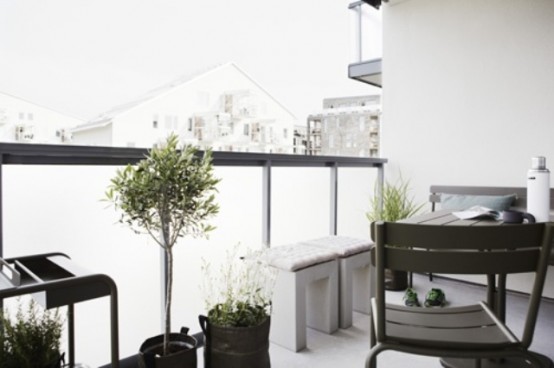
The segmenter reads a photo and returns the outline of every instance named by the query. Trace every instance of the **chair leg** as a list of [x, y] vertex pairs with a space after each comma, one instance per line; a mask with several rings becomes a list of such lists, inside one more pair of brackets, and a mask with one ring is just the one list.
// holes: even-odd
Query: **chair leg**
[[526, 351], [527, 352], [523, 352], [523, 354], [524, 358], [530, 362], [532, 367], [539, 368], [543, 367], [543, 365], [540, 359], [539, 359], [534, 355], [533, 354]]
[[388, 349], [389, 348], [385, 345], [380, 343], [370, 349], [370, 351], [366, 359], [365, 366], [365, 368], [377, 368], [377, 355], [381, 352]]

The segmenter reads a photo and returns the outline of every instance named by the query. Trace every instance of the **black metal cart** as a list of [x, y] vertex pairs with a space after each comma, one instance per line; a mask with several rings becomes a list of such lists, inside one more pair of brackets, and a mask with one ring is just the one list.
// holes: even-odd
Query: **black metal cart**
[[110, 296], [111, 350], [111, 367], [119, 368], [118, 319], [118, 305], [117, 288], [115, 282], [108, 275], [92, 273], [78, 266], [66, 255], [62, 253], [50, 253], [5, 259], [0, 258], [0, 302], [5, 298], [28, 294], [32, 294], [33, 298], [46, 309], [67, 306], [68, 344], [69, 366], [73, 368], [75, 364], [74, 323], [74, 304], [80, 302], [105, 296]]

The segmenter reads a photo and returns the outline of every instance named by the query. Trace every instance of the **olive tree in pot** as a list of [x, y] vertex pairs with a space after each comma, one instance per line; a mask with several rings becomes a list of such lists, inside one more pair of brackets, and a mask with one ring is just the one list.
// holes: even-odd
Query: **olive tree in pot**
[[266, 252], [262, 251], [247, 251], [239, 258], [239, 247], [237, 246], [227, 253], [227, 257], [215, 277], [211, 265], [205, 262], [203, 266], [204, 276], [202, 288], [205, 297], [207, 316], [199, 316], [200, 324], [205, 335], [205, 345], [204, 356], [205, 368], [270, 368], [269, 343], [271, 297], [277, 273], [276, 269], [269, 266], [265, 258]]
[[[401, 176], [396, 183], [385, 182], [380, 194], [379, 189], [376, 185], [374, 195], [370, 200], [370, 210], [366, 214], [367, 219], [372, 223], [376, 221], [381, 221], [394, 222], [411, 217], [418, 213], [425, 203], [416, 205], [413, 199], [409, 195], [409, 181], [404, 181]], [[385, 286], [387, 290], [403, 290], [407, 288], [408, 284], [407, 271], [387, 270], [387, 278]]]
[[[173, 249], [179, 238], [188, 235], [195, 237], [207, 235], [214, 228], [206, 221], [217, 213], [219, 208], [215, 201], [216, 186], [220, 180], [214, 177], [211, 151], [207, 149], [202, 156], [194, 146], [186, 145], [179, 149], [177, 135], [171, 134], [163, 146], [152, 148], [144, 159], [134, 166], [128, 164], [123, 170], [118, 170], [107, 190], [106, 197], [121, 213], [120, 222], [129, 225], [136, 233], [148, 233], [165, 252], [167, 266], [166, 271], [167, 285], [165, 307], [165, 334], [146, 340], [141, 347], [139, 362], [143, 367], [165, 367], [175, 366], [196, 367], [196, 342], [194, 338], [185, 334], [171, 334], [171, 309], [173, 278]], [[173, 362], [181, 359], [175, 355], [183, 355], [183, 360], [190, 360], [187, 365], [174, 365]]]

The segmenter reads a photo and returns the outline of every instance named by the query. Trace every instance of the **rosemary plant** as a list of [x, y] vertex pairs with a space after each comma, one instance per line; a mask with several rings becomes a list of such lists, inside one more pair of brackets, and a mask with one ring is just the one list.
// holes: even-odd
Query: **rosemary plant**
[[269, 317], [271, 308], [271, 297], [276, 276], [276, 270], [268, 265], [264, 258], [264, 251], [246, 252], [244, 257], [239, 256], [239, 245], [226, 252], [226, 260], [221, 266], [219, 272], [214, 276], [211, 265], [204, 260], [202, 268], [204, 276], [202, 287], [210, 323], [222, 327], [247, 327], [259, 325]]

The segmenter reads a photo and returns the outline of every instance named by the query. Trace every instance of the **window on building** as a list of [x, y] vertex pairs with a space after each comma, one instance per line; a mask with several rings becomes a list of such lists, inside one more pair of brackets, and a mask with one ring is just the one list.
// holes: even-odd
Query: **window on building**
[[159, 121], [155, 120], [153, 122], [153, 128], [156, 129], [158, 128], [158, 122]]
[[25, 114], [23, 112], [19, 112], [19, 120], [24, 120], [25, 118]]
[[188, 120], [188, 131], [192, 131], [193, 125], [193, 119], [191, 116]]
[[35, 118], [34, 117], [33, 113], [28, 113], [27, 115], [27, 119], [30, 121], [31, 121]]
[[283, 136], [286, 140], [288, 137], [288, 129], [284, 128], [286, 129], [283, 129]]
[[247, 136], [249, 135], [249, 126], [250, 125], [246, 124], [244, 126], [244, 135]]

